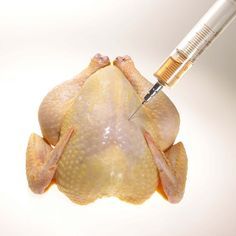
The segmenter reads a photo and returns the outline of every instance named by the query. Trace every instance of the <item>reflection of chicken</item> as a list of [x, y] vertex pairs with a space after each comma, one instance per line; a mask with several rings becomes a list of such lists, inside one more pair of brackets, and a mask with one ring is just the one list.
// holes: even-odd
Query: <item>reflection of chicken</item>
[[141, 203], [147, 199], [157, 190], [171, 202], [177, 202], [182, 198], [184, 190], [187, 170], [187, 160], [184, 148], [181, 143], [173, 145], [179, 126], [179, 118], [177, 110], [168, 98], [162, 92], [140, 110], [130, 122], [127, 118], [139, 104], [144, 94], [152, 85], [136, 70], [132, 61], [128, 56], [115, 58], [114, 65], [110, 65], [109, 58], [97, 54], [86, 69], [72, 80], [66, 82], [53, 89], [44, 99], [39, 110], [39, 119], [44, 139], [34, 133], [30, 137], [27, 150], [27, 175], [30, 188], [36, 193], [43, 193], [54, 179], [59, 188], [63, 192], [73, 201], [79, 204], [87, 204], [103, 196], [115, 196], [125, 201], [133, 203]]

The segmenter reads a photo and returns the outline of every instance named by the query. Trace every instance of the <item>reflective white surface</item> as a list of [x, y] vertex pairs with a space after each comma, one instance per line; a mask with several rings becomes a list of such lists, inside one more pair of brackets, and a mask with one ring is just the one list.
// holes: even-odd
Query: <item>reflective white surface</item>
[[25, 151], [29, 135], [32, 131], [40, 133], [37, 118], [37, 108], [43, 97], [53, 86], [71, 77], [86, 66], [91, 56], [98, 52], [109, 55], [111, 59], [119, 55], [127, 54], [131, 56], [142, 73], [154, 82], [152, 74], [192, 27], [215, 1], [209, 0], [190, 1], [186, 0], [165, 1], [161, 0], [138, 1], [126, 0], [116, 1], [112, 0], [60, 1], [0, 1], [0, 118], [1, 142], [0, 167], [0, 235], [78, 235], [82, 236], [99, 235], [193, 235], [234, 235], [236, 230], [235, 218], [236, 178], [235, 168], [236, 164], [235, 150], [236, 116], [236, 66], [235, 62], [236, 52], [236, 22], [234, 22], [206, 52], [173, 90], [167, 92], [179, 110], [181, 118], [181, 129], [177, 140], [183, 141], [186, 147], [189, 159], [189, 168], [186, 192], [181, 204], [172, 205], [165, 201], [157, 194], [140, 206], [133, 206], [114, 199], [103, 199], [87, 206], [78, 206], [72, 203], [54, 186], [44, 195], [35, 195], [28, 190], [25, 172]]

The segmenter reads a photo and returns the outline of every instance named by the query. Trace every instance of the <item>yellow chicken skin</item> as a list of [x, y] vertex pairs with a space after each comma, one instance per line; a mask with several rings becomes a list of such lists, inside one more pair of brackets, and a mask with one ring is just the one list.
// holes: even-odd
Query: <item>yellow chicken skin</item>
[[117, 57], [111, 66], [108, 57], [97, 53], [92, 59], [88, 67], [73, 79], [65, 82], [52, 90], [44, 99], [39, 109], [39, 120], [43, 138], [33, 133], [29, 139], [26, 157], [26, 170], [29, 186], [34, 193], [44, 193], [52, 181], [56, 183], [60, 191], [64, 193], [74, 202], [80, 204], [88, 204], [99, 198], [113, 196], [130, 203], [140, 204], [149, 198], [156, 190], [172, 203], [177, 203], [182, 199], [185, 186], [187, 170], [187, 158], [183, 143], [173, 144], [179, 129], [179, 116], [177, 110], [165, 94], [161, 92], [148, 103], [144, 105], [132, 119], [128, 120], [129, 116], [141, 102], [145, 94], [152, 85], [138, 72], [129, 56]]

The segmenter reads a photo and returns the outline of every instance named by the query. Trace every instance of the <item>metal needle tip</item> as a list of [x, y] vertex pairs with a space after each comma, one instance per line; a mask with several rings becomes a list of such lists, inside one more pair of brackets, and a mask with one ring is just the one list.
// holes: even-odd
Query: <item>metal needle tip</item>
[[131, 115], [129, 116], [128, 120], [130, 120], [137, 112], [142, 106], [144, 103], [141, 103]]

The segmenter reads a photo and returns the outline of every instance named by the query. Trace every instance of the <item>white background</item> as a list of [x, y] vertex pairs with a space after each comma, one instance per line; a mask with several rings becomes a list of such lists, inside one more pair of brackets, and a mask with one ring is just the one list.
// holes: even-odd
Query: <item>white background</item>
[[56, 186], [51, 187], [48, 192], [42, 195], [35, 195], [28, 189], [25, 171], [25, 151], [30, 132], [40, 133], [37, 117], [37, 109], [43, 97], [52, 87], [65, 80], [69, 79], [84, 68], [95, 53], [100, 52], [107, 55], [112, 59], [119, 55], [128, 54], [133, 58], [137, 67], [147, 78], [154, 82], [152, 75], [165, 58], [213, 3], [213, 0], [138, 0], [134, 1], [130, 0], [36, 1], [6, 1], [0, 0], [0, 148], [0, 235], [77, 235], [81, 236], [100, 235], [126, 236], [157, 235], [199, 235], [235, 235], [236, 229], [235, 219], [236, 211], [236, 158], [235, 154], [236, 112], [236, 61], [236, 22], [234, 22], [206, 52], [173, 90], [167, 92], [179, 110], [181, 117], [181, 129], [177, 139], [184, 142], [189, 158], [189, 170], [185, 196], [180, 204], [173, 205], [165, 201], [156, 193], [142, 205], [134, 206], [112, 198], [103, 199], [86, 206], [75, 205], [60, 192]]

